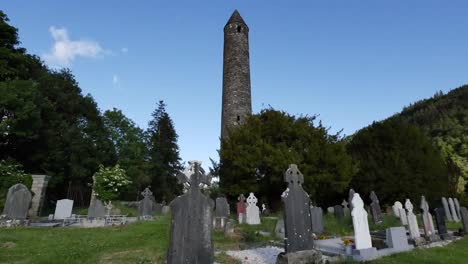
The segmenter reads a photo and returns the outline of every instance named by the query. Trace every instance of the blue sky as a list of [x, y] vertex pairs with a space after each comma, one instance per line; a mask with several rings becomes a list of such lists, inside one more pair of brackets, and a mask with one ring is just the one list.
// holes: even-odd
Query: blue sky
[[102, 110], [118, 107], [141, 127], [145, 129], [157, 101], [163, 99], [178, 131], [181, 156], [184, 161], [195, 159], [204, 161], [204, 168], [209, 165], [209, 156], [216, 159], [219, 146], [222, 82], [223, 28], [234, 9], [238, 9], [250, 28], [250, 48], [253, 112], [269, 106], [295, 114], [319, 114], [319, 119], [333, 131], [342, 130], [348, 135], [376, 120], [381, 120], [399, 111], [411, 102], [432, 96], [438, 90], [445, 92], [468, 83], [468, 1], [369, 1], [255, 1], [249, 0], [171, 1], [56, 1], [46, 0], [36, 1], [2, 1], [1, 9], [10, 17], [11, 24], [19, 28], [20, 39], [29, 52], [40, 56], [52, 67], [70, 67], [84, 93], [91, 93]]

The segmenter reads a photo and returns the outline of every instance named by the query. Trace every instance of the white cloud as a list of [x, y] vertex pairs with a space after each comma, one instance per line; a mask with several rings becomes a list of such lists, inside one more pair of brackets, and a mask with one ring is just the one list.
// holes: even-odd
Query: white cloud
[[118, 85], [120, 81], [119, 77], [116, 73], [115, 75], [114, 73], [112, 81], [114, 85]]
[[44, 58], [47, 63], [52, 66], [69, 66], [74, 60], [77, 57], [95, 58], [106, 53], [106, 52], [97, 42], [90, 40], [70, 40], [68, 32], [66, 28], [58, 28], [51, 26], [49, 30], [55, 42], [49, 53], [44, 54]]
[[127, 49], [129, 48], [124, 47], [120, 49], [122, 50], [121, 51], [123, 54], [127, 54], [129, 50]]

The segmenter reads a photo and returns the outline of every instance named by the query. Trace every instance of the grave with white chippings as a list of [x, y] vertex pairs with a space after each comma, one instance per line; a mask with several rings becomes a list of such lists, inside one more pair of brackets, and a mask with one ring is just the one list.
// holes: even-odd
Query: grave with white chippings
[[167, 264], [192, 263], [213, 263], [214, 257], [212, 238], [212, 228], [213, 206], [214, 202], [203, 194], [200, 188], [200, 184], [210, 184], [210, 177], [205, 174], [199, 162], [190, 160], [189, 165], [191, 167], [186, 176], [179, 173], [178, 178], [181, 183], [186, 183], [189, 185], [185, 194], [175, 198], [170, 204], [172, 216], [169, 247], [167, 255]]

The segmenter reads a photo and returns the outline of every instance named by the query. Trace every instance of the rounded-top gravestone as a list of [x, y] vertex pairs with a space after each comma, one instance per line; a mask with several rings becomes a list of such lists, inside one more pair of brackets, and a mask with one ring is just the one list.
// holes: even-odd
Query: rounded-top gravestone
[[25, 185], [21, 184], [16, 184], [9, 188], [6, 199], [3, 214], [9, 219], [23, 220], [26, 219], [27, 215], [31, 202], [32, 197], [31, 193]]

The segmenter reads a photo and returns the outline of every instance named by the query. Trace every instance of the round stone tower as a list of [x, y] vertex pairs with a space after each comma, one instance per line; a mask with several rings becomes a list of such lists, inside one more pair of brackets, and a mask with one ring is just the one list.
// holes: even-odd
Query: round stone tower
[[246, 117], [251, 114], [252, 110], [251, 103], [251, 84], [250, 79], [249, 50], [248, 37], [249, 29], [237, 10], [235, 10], [230, 18], [224, 28], [224, 45], [223, 68], [223, 84], [222, 107], [221, 136], [222, 140], [226, 138], [230, 129], [238, 125], [243, 123]]

